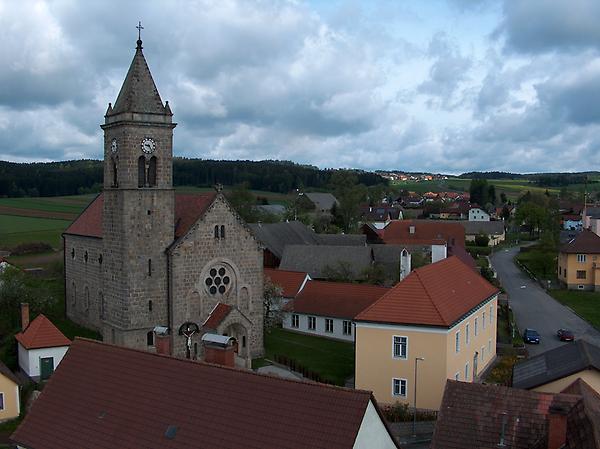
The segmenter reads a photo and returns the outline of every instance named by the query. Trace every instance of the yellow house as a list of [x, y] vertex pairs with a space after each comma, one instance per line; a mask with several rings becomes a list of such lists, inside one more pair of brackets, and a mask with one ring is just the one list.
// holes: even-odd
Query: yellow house
[[416, 407], [423, 409], [439, 410], [447, 378], [472, 382], [492, 363], [496, 355], [496, 315], [498, 290], [456, 257], [451, 257], [417, 269], [355, 318], [355, 388], [372, 390], [379, 403], [388, 404], [400, 402], [414, 406], [416, 388]]
[[600, 348], [584, 340], [578, 340], [573, 343], [563, 345], [522, 361], [515, 365], [513, 369], [513, 387], [532, 390], [542, 392], [559, 393], [578, 379], [584, 380], [591, 388], [600, 394]]
[[20, 415], [20, 408], [19, 381], [6, 365], [0, 362], [0, 422], [16, 418]]
[[569, 289], [589, 290], [600, 291], [600, 236], [585, 228], [579, 235], [561, 247], [558, 258], [558, 280]]

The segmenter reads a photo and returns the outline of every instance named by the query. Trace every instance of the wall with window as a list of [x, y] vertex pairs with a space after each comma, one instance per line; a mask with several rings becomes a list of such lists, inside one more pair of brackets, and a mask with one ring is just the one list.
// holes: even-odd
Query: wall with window
[[[325, 317], [316, 315], [300, 314], [286, 313], [283, 318], [283, 328], [289, 330], [329, 338], [353, 342], [354, 340], [354, 323], [349, 319], [330, 317]], [[332, 328], [332, 332], [328, 332], [328, 319]], [[296, 328], [294, 325], [296, 315], [298, 325]], [[314, 329], [311, 327], [314, 322]]]
[[10, 379], [1, 374], [0, 375], [0, 393], [2, 397], [0, 399], [0, 422], [18, 417], [20, 412], [19, 393], [19, 386]]
[[30, 377], [35, 378], [39, 378], [40, 374], [40, 358], [52, 357], [54, 360], [54, 369], [55, 371], [62, 360], [68, 349], [68, 346], [26, 350], [21, 344], [18, 344], [18, 356], [20, 368]]
[[558, 259], [558, 279], [566, 286], [570, 289], [589, 290], [600, 291], [600, 254], [582, 254], [560, 253]]

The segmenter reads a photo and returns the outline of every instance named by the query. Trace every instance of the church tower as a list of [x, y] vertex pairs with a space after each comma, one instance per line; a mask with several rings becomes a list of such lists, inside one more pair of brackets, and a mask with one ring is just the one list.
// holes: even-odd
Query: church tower
[[104, 131], [104, 193], [102, 229], [104, 254], [102, 264], [104, 284], [99, 313], [103, 318], [102, 331], [105, 341], [130, 347], [145, 348], [153, 343], [152, 329], [155, 325], [168, 322], [168, 289], [166, 248], [174, 241], [174, 194], [172, 182], [172, 140], [174, 124], [168, 102], [164, 106], [142, 52], [142, 41], [138, 38], [136, 51], [114, 107], [109, 104], [102, 127]]

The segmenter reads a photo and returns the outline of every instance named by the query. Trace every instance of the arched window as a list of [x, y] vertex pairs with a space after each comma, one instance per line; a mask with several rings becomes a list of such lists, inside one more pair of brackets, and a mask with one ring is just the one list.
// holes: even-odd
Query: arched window
[[215, 225], [214, 230], [214, 238], [219, 238], [219, 226], [217, 225]]
[[84, 256], [84, 260], [87, 264], [88, 260], [88, 253], [86, 250]]
[[150, 259], [148, 259], [148, 276], [152, 276], [152, 260]]
[[226, 226], [222, 225], [220, 227], [220, 238], [223, 239], [225, 238], [225, 227]]
[[113, 178], [112, 187], [118, 187], [118, 177], [117, 164], [115, 160], [113, 158], [112, 161], [112, 172]]
[[144, 187], [146, 184], [146, 177], [145, 160], [144, 156], [140, 156], [138, 160], [138, 187]]
[[102, 292], [99, 293], [100, 307], [100, 319], [105, 319], [105, 303], [104, 296]]
[[150, 160], [148, 170], [147, 182], [150, 187], [155, 187], [157, 182], [157, 159], [154, 155]]
[[154, 301], [150, 300], [148, 302], [148, 309], [151, 313], [153, 309], [153, 302]]
[[153, 331], [149, 331], [147, 334], [147, 346], [154, 346], [154, 333]]

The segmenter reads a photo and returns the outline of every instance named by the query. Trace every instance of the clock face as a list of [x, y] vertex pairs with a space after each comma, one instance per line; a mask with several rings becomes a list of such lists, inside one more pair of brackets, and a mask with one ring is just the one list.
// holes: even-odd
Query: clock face
[[141, 144], [141, 148], [144, 153], [149, 154], [154, 152], [156, 147], [156, 143], [155, 142], [152, 138], [144, 138]]
[[116, 153], [118, 149], [118, 144], [116, 139], [113, 139], [111, 143], [111, 151], [114, 153]]

